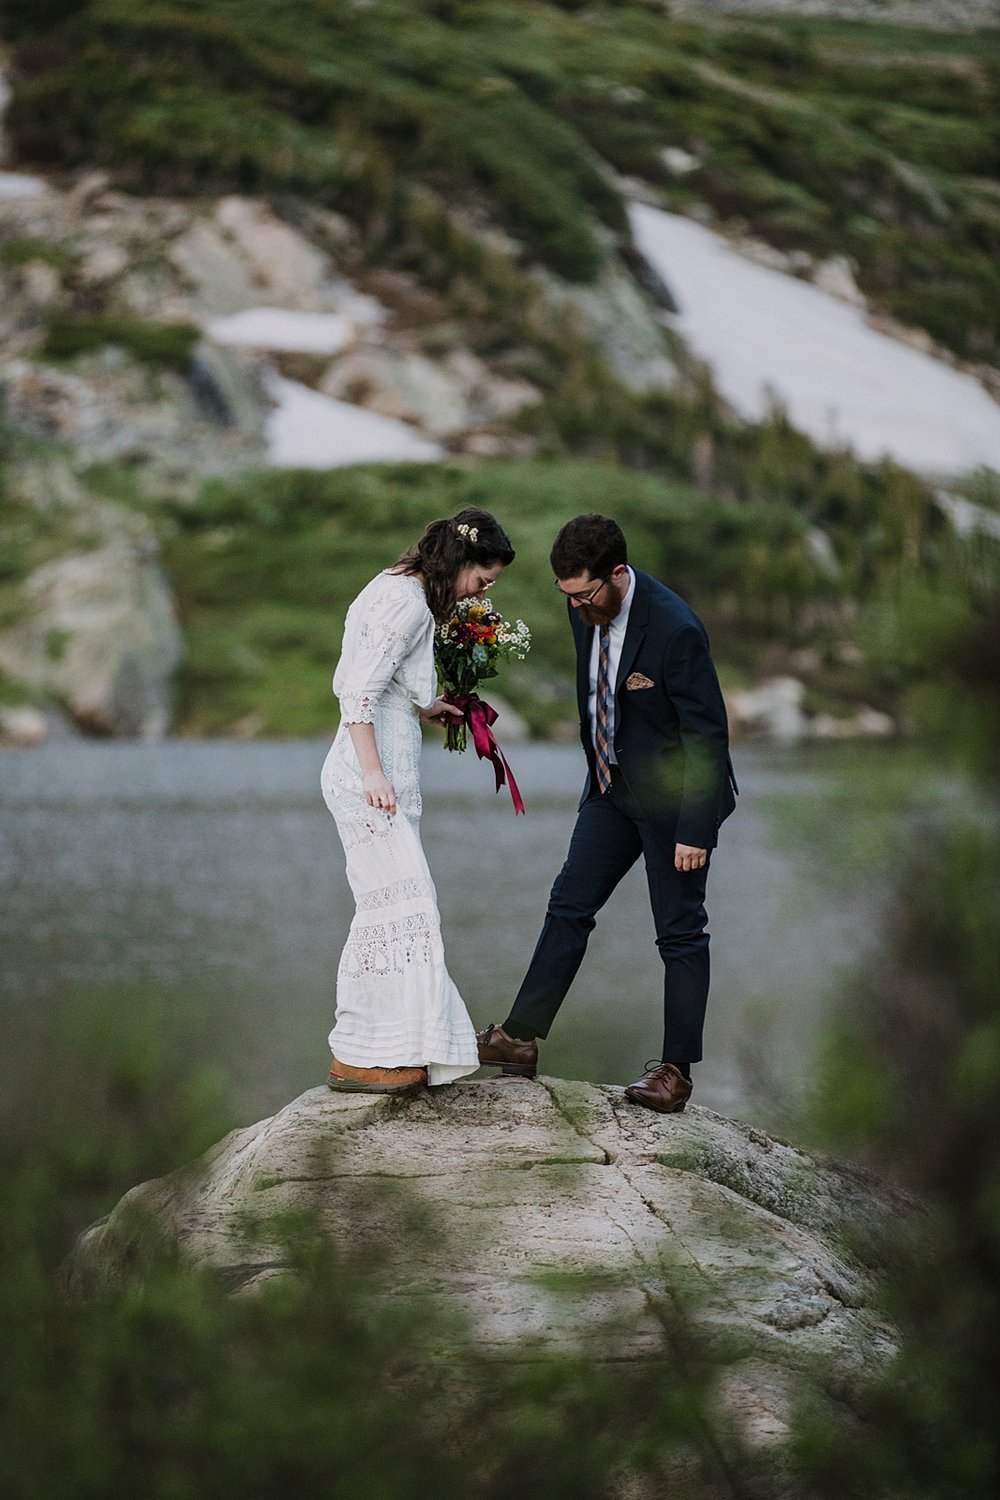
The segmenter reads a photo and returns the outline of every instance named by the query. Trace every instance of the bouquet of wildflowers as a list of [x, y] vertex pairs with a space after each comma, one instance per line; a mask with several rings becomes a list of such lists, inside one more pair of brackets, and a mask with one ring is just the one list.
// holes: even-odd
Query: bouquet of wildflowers
[[[490, 599], [459, 600], [452, 618], [436, 627], [435, 657], [445, 698], [461, 707], [465, 705], [458, 700], [473, 697], [480, 682], [498, 675], [500, 662], [512, 658], [523, 660], [530, 647], [530, 630], [522, 619], [511, 624], [492, 608]], [[467, 721], [455, 721], [447, 725], [446, 747], [453, 751], [465, 751], [467, 744]]]
[[498, 675], [499, 663], [510, 658], [523, 659], [530, 647], [530, 632], [524, 621], [519, 619], [512, 624], [494, 611], [489, 600], [472, 598], [458, 602], [452, 618], [435, 628], [435, 656], [444, 698], [462, 711], [463, 718], [449, 721], [446, 731], [446, 748], [452, 751], [464, 751], [467, 746], [467, 732], [470, 727], [478, 757], [489, 759], [494, 767], [497, 791], [508, 781], [516, 813], [524, 811], [524, 804], [509, 766], [491, 730], [498, 715], [491, 705], [480, 699], [476, 690], [480, 682]]

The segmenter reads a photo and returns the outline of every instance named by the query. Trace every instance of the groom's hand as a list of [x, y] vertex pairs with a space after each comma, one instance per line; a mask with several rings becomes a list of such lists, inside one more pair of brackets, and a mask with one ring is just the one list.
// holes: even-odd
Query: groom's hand
[[448, 722], [449, 716], [455, 719], [461, 719], [463, 715], [462, 711], [439, 696], [429, 707], [419, 710], [419, 716], [422, 722], [443, 724]]
[[675, 849], [675, 869], [680, 872], [688, 872], [700, 869], [705, 865], [707, 858], [707, 851], [704, 849], [676, 842]]

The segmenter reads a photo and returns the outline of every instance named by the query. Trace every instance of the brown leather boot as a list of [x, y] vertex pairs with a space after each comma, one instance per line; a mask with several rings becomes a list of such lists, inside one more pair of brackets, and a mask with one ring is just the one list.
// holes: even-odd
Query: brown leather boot
[[490, 1023], [485, 1030], [477, 1034], [478, 1051], [480, 1065], [499, 1065], [504, 1074], [534, 1078], [537, 1072], [538, 1049], [536, 1040], [522, 1041], [509, 1036], [498, 1024]]
[[334, 1056], [327, 1086], [333, 1091], [384, 1093], [398, 1094], [412, 1092], [427, 1082], [426, 1068], [414, 1067], [380, 1068], [361, 1068], [343, 1063]]
[[693, 1091], [693, 1085], [674, 1064], [668, 1062], [655, 1065], [646, 1064], [650, 1071], [640, 1080], [625, 1089], [625, 1097], [631, 1101], [658, 1112], [671, 1113], [682, 1112]]

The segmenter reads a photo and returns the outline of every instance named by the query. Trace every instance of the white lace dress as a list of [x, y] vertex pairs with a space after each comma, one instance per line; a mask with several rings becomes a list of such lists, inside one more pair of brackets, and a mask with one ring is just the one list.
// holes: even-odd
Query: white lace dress
[[[418, 777], [421, 736], [418, 711], [436, 698], [432, 616], [419, 580], [385, 571], [368, 584], [348, 609], [341, 657], [332, 684], [341, 706], [341, 725], [320, 774], [322, 790], [343, 842], [356, 909], [338, 969], [336, 1018], [328, 1042], [337, 1059], [356, 1067], [427, 1066], [430, 1086], [446, 1083], [473, 1071], [479, 1066], [475, 1033], [462, 999], [445, 966], [436, 893], [419, 838], [421, 803]], [[396, 791], [397, 814], [374, 809], [364, 802], [360, 764], [347, 728], [349, 723], [373, 723], [383, 770]]]

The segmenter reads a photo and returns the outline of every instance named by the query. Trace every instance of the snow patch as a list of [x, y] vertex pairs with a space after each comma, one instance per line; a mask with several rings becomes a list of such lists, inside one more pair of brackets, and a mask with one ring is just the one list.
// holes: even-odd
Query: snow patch
[[331, 468], [366, 462], [433, 461], [443, 456], [441, 446], [425, 439], [405, 423], [322, 394], [310, 388], [272, 373], [267, 379], [268, 392], [277, 405], [265, 423], [268, 463], [277, 467]]
[[774, 398], [784, 406], [793, 424], [825, 447], [849, 446], [864, 460], [874, 461], [886, 455], [911, 469], [947, 477], [984, 465], [1000, 471], [1000, 408], [974, 378], [867, 326], [862, 311], [796, 278], [751, 262], [734, 251], [721, 236], [687, 218], [633, 201], [628, 208], [635, 242], [670, 287], [680, 312], [670, 320], [695, 354], [710, 366], [720, 393], [748, 420], [761, 420]]
[[354, 339], [357, 330], [354, 321], [342, 313], [317, 313], [267, 307], [258, 307], [210, 320], [205, 327], [211, 340], [224, 345], [275, 351], [333, 354], [338, 352]]
[[949, 518], [957, 535], [964, 539], [981, 533], [996, 541], [1000, 541], [1000, 513], [988, 509], [962, 496], [939, 490], [935, 496], [938, 506]]
[[40, 196], [49, 190], [46, 182], [40, 178], [31, 175], [4, 171], [0, 171], [0, 199], [15, 199]]

